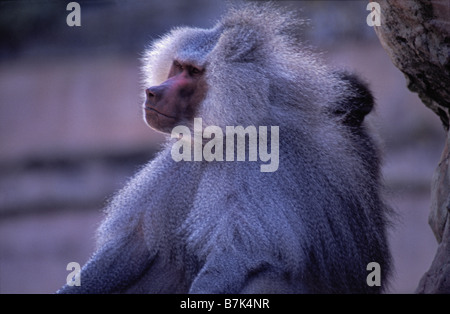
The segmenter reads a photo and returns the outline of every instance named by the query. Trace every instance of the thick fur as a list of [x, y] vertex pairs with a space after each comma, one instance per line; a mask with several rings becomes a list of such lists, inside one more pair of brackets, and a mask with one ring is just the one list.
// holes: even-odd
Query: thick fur
[[[109, 204], [106, 218], [99, 230], [98, 250], [82, 270], [80, 287], [63, 286], [60, 293], [98, 293], [121, 292], [170, 293], [378, 293], [386, 286], [391, 261], [386, 236], [387, 207], [380, 196], [379, 160], [377, 149], [365, 129], [363, 120], [373, 107], [373, 99], [365, 85], [354, 76], [329, 69], [290, 35], [297, 26], [296, 20], [270, 6], [250, 6], [231, 10], [213, 29], [178, 28], [154, 43], [145, 56], [143, 69], [147, 87], [163, 83], [174, 58], [200, 65], [206, 69], [208, 93], [196, 116], [203, 118], [203, 125], [232, 126], [280, 126], [280, 155], [279, 170], [269, 173], [260, 172], [259, 162], [174, 162], [170, 156], [171, 140], [153, 161], [146, 165]], [[371, 262], [380, 263], [382, 272], [382, 287], [368, 287], [366, 265]], [[193, 121], [185, 121], [191, 127]]]

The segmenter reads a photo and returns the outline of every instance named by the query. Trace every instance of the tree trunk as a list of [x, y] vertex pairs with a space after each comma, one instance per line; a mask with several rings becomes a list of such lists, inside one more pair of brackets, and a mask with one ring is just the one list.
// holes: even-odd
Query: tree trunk
[[409, 0], [405, 1], [385, 0], [377, 0], [381, 13], [381, 26], [375, 26], [376, 33], [382, 45], [387, 52], [395, 66], [405, 74], [408, 88], [413, 92], [417, 92], [422, 102], [439, 116], [447, 133], [446, 144], [440, 161], [432, 180], [432, 195], [431, 212], [429, 216], [429, 223], [439, 244], [436, 255], [429, 270], [423, 275], [416, 292], [421, 293], [450, 293], [450, 147], [450, 135], [449, 131], [450, 109], [450, 0]]

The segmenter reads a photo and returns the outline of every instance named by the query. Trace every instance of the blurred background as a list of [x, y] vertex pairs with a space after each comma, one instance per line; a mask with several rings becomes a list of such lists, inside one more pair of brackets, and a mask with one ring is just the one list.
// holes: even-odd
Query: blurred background
[[[69, 273], [65, 268], [69, 262], [85, 263], [94, 249], [96, 229], [102, 218], [102, 209], [107, 199], [159, 150], [162, 137], [146, 126], [141, 116], [142, 89], [139, 59], [147, 44], [176, 25], [210, 27], [220, 18], [226, 7], [225, 1], [197, 0], [140, 1], [132, 0], [77, 1], [81, 7], [81, 27], [69, 27], [66, 22], [68, 1], [37, 1], [1, 1], [0, 6], [0, 293], [53, 293], [64, 284]], [[387, 198], [398, 214], [395, 227], [389, 234], [396, 270], [388, 293], [412, 293], [433, 259], [437, 245], [427, 221], [430, 204], [430, 181], [444, 145], [444, 131], [438, 118], [407, 89], [403, 75], [393, 65], [378, 41], [373, 29], [366, 24], [367, 1], [282, 1], [278, 5], [301, 9], [300, 17], [308, 19], [308, 25], [299, 31], [305, 42], [320, 53], [326, 63], [355, 72], [368, 81], [377, 100], [377, 108], [370, 118], [372, 131], [377, 135], [384, 151], [383, 172], [387, 187]]]

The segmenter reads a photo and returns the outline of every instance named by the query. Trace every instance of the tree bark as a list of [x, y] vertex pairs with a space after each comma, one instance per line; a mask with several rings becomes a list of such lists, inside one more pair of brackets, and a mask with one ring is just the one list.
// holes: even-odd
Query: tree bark
[[381, 26], [375, 26], [376, 33], [382, 45], [387, 52], [395, 66], [401, 70], [405, 75], [408, 88], [418, 94], [423, 103], [439, 116], [447, 133], [446, 144], [440, 161], [432, 180], [432, 199], [429, 223], [439, 244], [436, 255], [429, 270], [423, 275], [416, 292], [421, 293], [450, 293], [450, 147], [450, 135], [449, 131], [450, 109], [450, 0], [408, 0], [404, 1], [386, 0], [378, 0], [381, 12]]

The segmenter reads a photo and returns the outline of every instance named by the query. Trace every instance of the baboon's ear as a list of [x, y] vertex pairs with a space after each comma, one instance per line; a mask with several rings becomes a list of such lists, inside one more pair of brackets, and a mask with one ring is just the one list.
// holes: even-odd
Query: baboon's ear
[[223, 60], [231, 62], [249, 62], [254, 61], [261, 52], [259, 47], [262, 47], [262, 38], [258, 34], [257, 30], [251, 27], [242, 27], [242, 25], [236, 25], [224, 30], [215, 48], [216, 51], [220, 51], [222, 56]]

